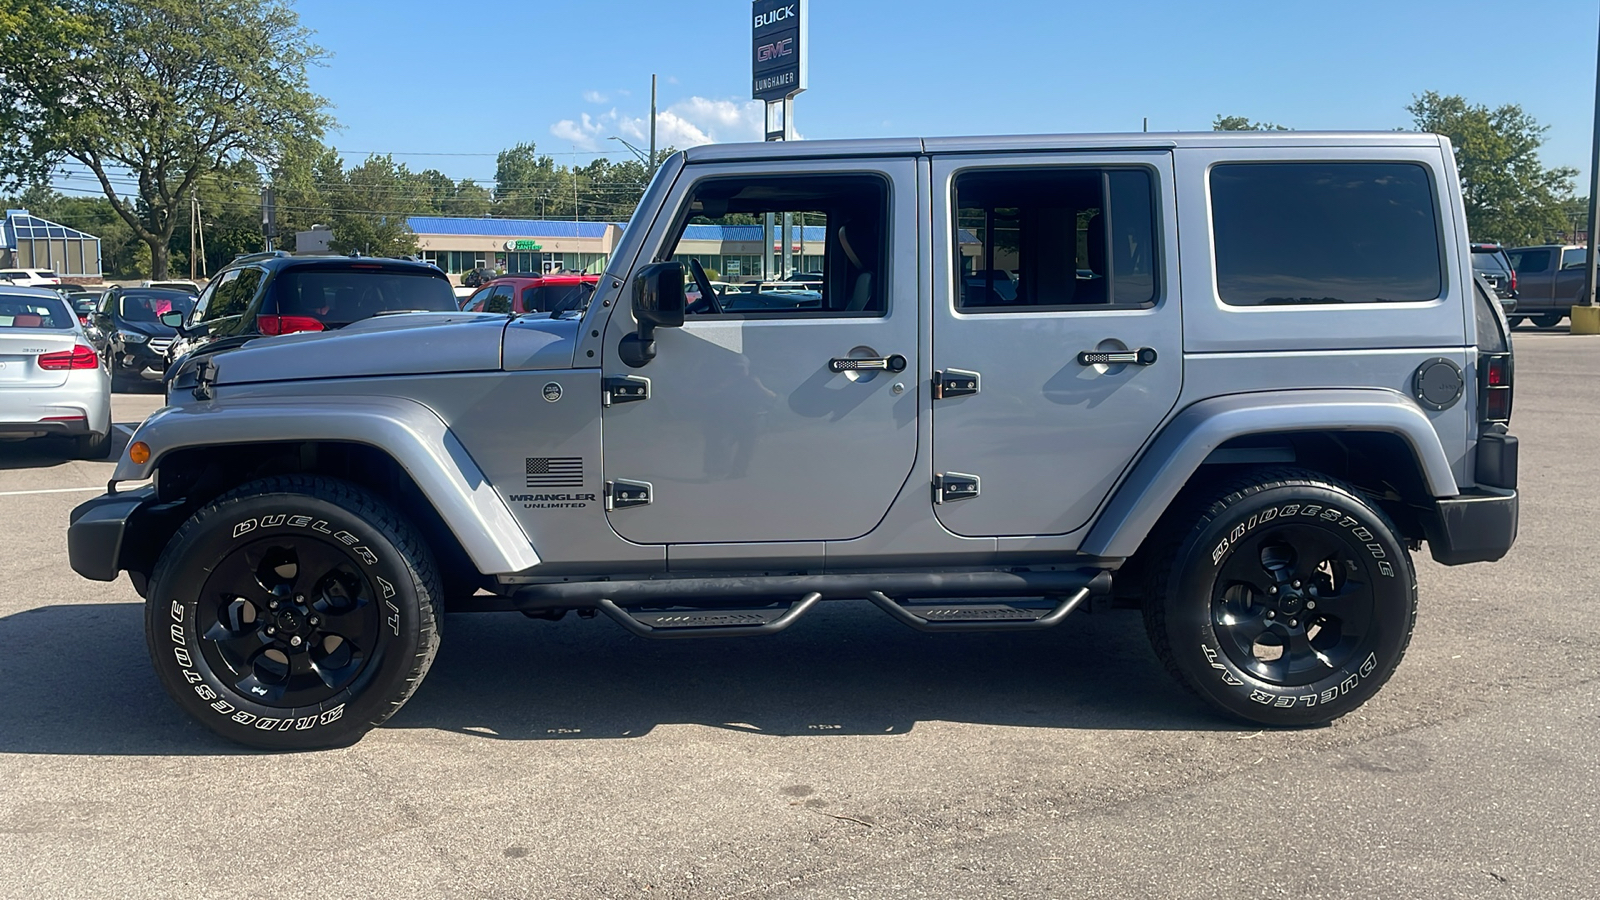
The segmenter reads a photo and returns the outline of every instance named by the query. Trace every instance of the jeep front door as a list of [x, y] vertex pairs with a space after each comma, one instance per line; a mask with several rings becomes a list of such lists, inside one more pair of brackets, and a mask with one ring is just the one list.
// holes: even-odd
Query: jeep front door
[[[710, 295], [693, 279], [685, 325], [655, 330], [656, 358], [632, 369], [617, 356], [618, 343], [637, 327], [624, 300], [609, 318], [602, 352], [604, 378], [615, 387], [603, 409], [604, 475], [611, 488], [608, 516], [615, 531], [632, 542], [659, 544], [818, 541], [856, 538], [873, 530], [906, 482], [917, 451], [918, 270], [915, 164], [911, 159], [689, 165], [652, 228], [640, 261], [699, 263]], [[792, 220], [789, 272], [765, 268], [764, 219]], [[735, 268], [762, 275], [733, 285], [722, 274]], [[788, 276], [821, 271], [821, 281]]]
[[1092, 156], [985, 157], [947, 156], [934, 158], [933, 419], [936, 515], [945, 527], [964, 536], [1058, 535], [1082, 528], [1176, 402], [1183, 372], [1171, 160], [1167, 152], [1133, 152]]

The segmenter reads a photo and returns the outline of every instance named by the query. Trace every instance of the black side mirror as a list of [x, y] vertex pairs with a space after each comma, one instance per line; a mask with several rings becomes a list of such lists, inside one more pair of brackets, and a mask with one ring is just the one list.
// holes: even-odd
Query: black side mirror
[[642, 268], [635, 277], [633, 287], [632, 310], [640, 329], [624, 337], [618, 347], [619, 356], [625, 364], [632, 368], [640, 368], [656, 357], [654, 330], [659, 327], [681, 327], [684, 322], [685, 303], [684, 288], [684, 271], [681, 263], [663, 262], [650, 264]]
[[182, 333], [184, 328], [185, 314], [180, 311], [173, 310], [159, 314], [158, 319], [162, 324], [175, 329]]

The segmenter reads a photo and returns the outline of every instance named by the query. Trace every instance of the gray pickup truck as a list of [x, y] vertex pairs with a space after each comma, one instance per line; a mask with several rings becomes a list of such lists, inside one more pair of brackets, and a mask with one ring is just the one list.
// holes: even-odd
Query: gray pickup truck
[[1529, 319], [1539, 328], [1549, 329], [1557, 327], [1562, 319], [1568, 316], [1573, 305], [1580, 302], [1586, 278], [1587, 248], [1567, 245], [1539, 245], [1514, 248], [1507, 251], [1517, 278], [1517, 308], [1510, 322], [1514, 327]]
[[[1514, 371], [1505, 318], [1473, 277], [1452, 147], [1438, 135], [1289, 133], [886, 139], [702, 146], [666, 159], [630, 221], [587, 308], [558, 314], [423, 313], [370, 318], [337, 330], [207, 344], [175, 367], [166, 405], [137, 429], [105, 495], [75, 509], [67, 540], [74, 570], [106, 582], [126, 572], [146, 602], [146, 637], [156, 671], [178, 705], [219, 734], [256, 747], [296, 749], [349, 743], [385, 720], [418, 688], [435, 655], [443, 611], [603, 615], [644, 639], [774, 635], [826, 601], [864, 601], [921, 632], [1045, 630], [1088, 610], [1139, 609], [1158, 656], [1180, 682], [1225, 715], [1278, 727], [1330, 721], [1368, 701], [1402, 661], [1417, 611], [1416, 549], [1448, 565], [1499, 559], [1517, 532], [1517, 441], [1509, 432]], [[681, 243], [691, 223], [762, 220], [768, 214], [801, 213], [824, 234], [820, 280], [751, 305], [721, 293]]]

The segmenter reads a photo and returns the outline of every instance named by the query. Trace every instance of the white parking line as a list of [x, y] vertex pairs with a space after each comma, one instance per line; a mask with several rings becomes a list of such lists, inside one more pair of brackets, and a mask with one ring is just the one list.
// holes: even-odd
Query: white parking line
[[123, 423], [114, 423], [114, 428], [121, 431], [130, 437], [132, 436], [137, 426]]
[[[0, 491], [0, 497], [49, 494], [76, 492], [105, 491], [105, 485], [97, 486], [27, 490], [13, 491]], [[119, 482], [118, 487], [119, 491], [130, 490], [148, 485], [150, 481], [139, 481], [137, 482]]]

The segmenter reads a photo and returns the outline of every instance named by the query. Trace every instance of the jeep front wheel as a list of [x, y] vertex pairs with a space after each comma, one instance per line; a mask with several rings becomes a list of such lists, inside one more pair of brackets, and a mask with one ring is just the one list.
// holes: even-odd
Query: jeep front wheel
[[267, 749], [298, 750], [350, 744], [398, 710], [419, 685], [437, 651], [439, 585], [431, 556], [413, 528], [383, 502], [354, 485], [322, 477], [290, 476], [265, 479], [238, 488], [199, 509], [168, 542], [152, 574], [146, 605], [147, 640], [160, 680], [179, 705], [209, 728], [234, 741]]
[[1169, 568], [1157, 580], [1161, 592], [1146, 602], [1146, 624], [1158, 656], [1177, 679], [1226, 713], [1262, 724], [1288, 726], [1324, 723], [1352, 711], [1374, 695], [1395, 670], [1407, 648], [1415, 619], [1416, 579], [1408, 551], [1386, 516], [1350, 486], [1313, 472], [1282, 470], [1253, 477], [1198, 502], [1184, 522], [1172, 522]]

